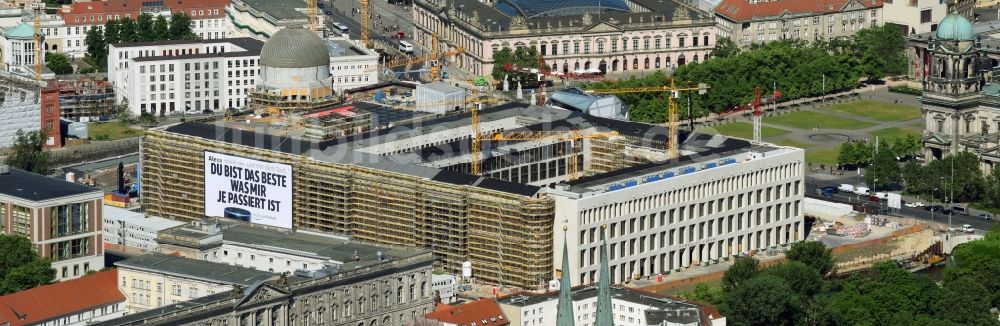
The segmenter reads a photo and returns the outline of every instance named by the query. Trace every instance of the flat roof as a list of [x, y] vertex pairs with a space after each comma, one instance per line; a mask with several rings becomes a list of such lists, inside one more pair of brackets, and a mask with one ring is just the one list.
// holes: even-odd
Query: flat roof
[[30, 201], [42, 201], [90, 193], [97, 193], [99, 196], [102, 192], [99, 189], [67, 181], [13, 168], [9, 168], [8, 173], [0, 173], [0, 194], [11, 196]]
[[[193, 43], [228, 43], [244, 49], [241, 51], [228, 51], [217, 53], [202, 53], [179, 55], [156, 56], [136, 57], [131, 59], [137, 62], [149, 61], [170, 60], [196, 59], [203, 58], [259, 56], [264, 43], [258, 40], [251, 38], [230, 38], [228, 39], [218, 39], [212, 41], [225, 41], [223, 42], [190, 42]], [[146, 44], [149, 45], [167, 45], [165, 44]], [[173, 42], [171, 41], [160, 41], [163, 42]], [[145, 42], [148, 43], [158, 43], [156, 42]], [[189, 44], [187, 43], [177, 43], [180, 44]]]
[[121, 268], [132, 268], [155, 271], [163, 273], [227, 284], [234, 284], [244, 286], [249, 286], [269, 279], [279, 274], [255, 270], [255, 269], [181, 257], [152, 253], [117, 262], [115, 265]]
[[[620, 300], [659, 308], [659, 310], [669, 309], [669, 310], [692, 309], [698, 309], [699, 305], [663, 297], [659, 297], [629, 288], [623, 288], [615, 286], [610, 287], [612, 299]], [[559, 291], [555, 291], [544, 294], [515, 294], [497, 300], [498, 303], [521, 307], [533, 305], [552, 300], [558, 300]], [[597, 287], [593, 285], [575, 287], [572, 291], [572, 301], [581, 301], [596, 297], [598, 294]]]
[[307, 15], [297, 10], [298, 9], [306, 9], [306, 2], [302, 0], [240, 0], [245, 4], [261, 12], [266, 13], [279, 20], [290, 19], [306, 19]]
[[148, 217], [144, 214], [113, 206], [104, 205], [103, 212], [103, 218], [124, 221], [129, 224], [138, 225], [155, 230], [164, 230], [185, 224], [186, 223], [160, 217], [150, 216]]
[[331, 57], [358, 56], [363, 55], [367, 55], [363, 51], [357, 48], [355, 44], [350, 41], [343, 39], [335, 39], [327, 38], [323, 40], [326, 44], [330, 53]]
[[[387, 246], [371, 245], [350, 242], [346, 239], [325, 236], [308, 232], [286, 232], [249, 226], [239, 225], [222, 230], [222, 242], [241, 243], [254, 246], [264, 246], [307, 253], [326, 258], [331, 261], [343, 264], [341, 269], [359, 267], [418, 255], [427, 252], [421, 249], [409, 248], [395, 248]], [[382, 252], [382, 261], [378, 257], [378, 252]]]

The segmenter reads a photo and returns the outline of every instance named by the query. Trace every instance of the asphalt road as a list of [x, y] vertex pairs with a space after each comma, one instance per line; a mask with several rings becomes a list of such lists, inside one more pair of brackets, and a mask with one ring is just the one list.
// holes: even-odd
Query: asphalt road
[[[818, 182], [806, 180], [806, 196], [819, 199], [852, 205], [861, 202], [865, 205], [871, 207], [878, 209], [887, 209], [887, 204], [885, 201], [877, 202], [870, 202], [864, 197], [850, 193], [840, 192], [833, 194], [833, 197], [826, 197], [818, 196], [814, 193], [814, 189], [818, 186], [836, 186], [840, 184], [835, 184], [831, 182]], [[921, 208], [912, 208], [903, 206], [899, 211], [894, 209], [890, 213], [882, 213], [886, 215], [908, 217], [939, 223], [948, 224], [949, 216], [934, 212], [930, 212]], [[960, 215], [951, 215], [951, 227], [960, 227], [964, 224], [968, 224], [978, 230], [989, 230], [996, 222], [996, 220], [984, 220], [976, 216]], [[925, 203], [926, 206], [931, 203]], [[939, 204], [947, 207], [947, 205]]]

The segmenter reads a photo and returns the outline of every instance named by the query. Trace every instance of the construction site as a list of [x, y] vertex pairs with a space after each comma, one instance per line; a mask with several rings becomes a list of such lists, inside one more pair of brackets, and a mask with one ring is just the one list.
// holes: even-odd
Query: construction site
[[[204, 151], [211, 151], [267, 162], [287, 164], [293, 168], [293, 227], [350, 235], [359, 241], [429, 248], [439, 259], [436, 266], [443, 272], [459, 274], [462, 262], [472, 262], [474, 278], [482, 282], [538, 290], [550, 279], [553, 271], [553, 243], [561, 241], [563, 225], [575, 228], [567, 234], [581, 245], [581, 255], [572, 259], [586, 273], [595, 268], [580, 259], [597, 244], [583, 239], [602, 220], [589, 213], [595, 208], [630, 206], [619, 215], [607, 213], [604, 222], [644, 214], [657, 214], [671, 206], [666, 198], [660, 205], [630, 203], [640, 196], [626, 194], [634, 190], [649, 196], [662, 195], [658, 189], [698, 187], [722, 177], [713, 172], [741, 165], [739, 173], [751, 175], [783, 161], [801, 165], [802, 150], [760, 145], [721, 136], [679, 134], [679, 158], [668, 160], [668, 128], [590, 116], [572, 111], [511, 103], [489, 108], [418, 121], [322, 140], [310, 140], [287, 130], [296, 126], [281, 122], [260, 128], [235, 127], [240, 121], [189, 122], [149, 131], [141, 149], [143, 206], [148, 214], [186, 221], [204, 219]], [[637, 273], [647, 274], [694, 264], [724, 254], [795, 241], [801, 237], [801, 213], [789, 213], [783, 221], [740, 219], [748, 234], [740, 244], [702, 241], [723, 224], [714, 218], [695, 235], [694, 226], [678, 233], [677, 251], [664, 259], [629, 261], [627, 255], [618, 256], [622, 267], [612, 267], [618, 281]], [[788, 168], [781, 177], [795, 180], [796, 193], [801, 198], [801, 174]], [[640, 236], [640, 230], [657, 233], [681, 226], [663, 222], [656, 228], [637, 229], [630, 236]], [[694, 202], [737, 190], [714, 188], [703, 197], [687, 197]], [[660, 255], [651, 244], [633, 252], [636, 258], [646, 251], [655, 258]], [[776, 205], [801, 205], [792, 194], [787, 201], [768, 197]], [[700, 213], [689, 213], [676, 221], [700, 222]], [[782, 226], [764, 234], [756, 228], [773, 222]], [[770, 185], [764, 182], [738, 190], [747, 191]], [[673, 176], [691, 181], [670, 182]]]

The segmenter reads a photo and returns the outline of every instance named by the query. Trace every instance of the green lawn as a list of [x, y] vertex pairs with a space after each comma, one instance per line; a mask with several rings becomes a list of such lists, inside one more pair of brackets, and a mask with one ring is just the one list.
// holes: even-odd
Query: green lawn
[[872, 136], [878, 136], [881, 141], [885, 141], [890, 143], [895, 141], [895, 139], [905, 139], [908, 135], [912, 135], [918, 138], [921, 134], [919, 130], [907, 128], [892, 127], [872, 132]]
[[836, 164], [839, 152], [839, 148], [828, 148], [824, 149], [806, 150], [805, 154], [805, 158], [806, 162], [822, 164]]
[[764, 122], [784, 126], [800, 129], [809, 130], [815, 127], [822, 129], [860, 129], [876, 125], [873, 123], [844, 118], [822, 113], [810, 111], [798, 111], [771, 117], [765, 118]]
[[[751, 123], [743, 122], [735, 122], [726, 124], [713, 128], [719, 133], [724, 135], [748, 139], [753, 138], [753, 128]], [[789, 133], [789, 131], [781, 129], [763, 126], [761, 132], [762, 139], [770, 137], [779, 136]]]
[[91, 140], [111, 140], [124, 138], [137, 137], [141, 135], [141, 130], [132, 129], [127, 125], [114, 120], [110, 122], [100, 122], [88, 124], [88, 135]]
[[775, 142], [774, 143], [778, 145], [794, 147], [806, 149], [811, 147], [815, 145], [811, 144], [794, 140], [788, 139], [782, 139]]
[[919, 107], [888, 103], [887, 102], [871, 100], [860, 100], [857, 101], [832, 105], [829, 109], [836, 111], [869, 118], [882, 121], [903, 121], [921, 117], [921, 112]]

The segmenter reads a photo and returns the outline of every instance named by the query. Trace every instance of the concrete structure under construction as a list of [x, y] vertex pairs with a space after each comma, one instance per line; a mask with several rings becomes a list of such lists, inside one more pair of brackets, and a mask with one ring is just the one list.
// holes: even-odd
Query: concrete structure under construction
[[562, 227], [567, 227], [573, 285], [594, 282], [596, 229], [607, 224], [612, 281], [619, 283], [636, 276], [652, 275], [702, 263], [709, 263], [734, 254], [783, 245], [803, 239], [803, 150], [719, 136], [681, 133], [679, 159], [666, 160], [667, 130], [663, 127], [592, 116], [573, 111], [516, 104], [507, 104], [478, 111], [482, 135], [480, 158], [481, 175], [471, 175], [473, 128], [469, 112], [319, 142], [269, 132], [272, 128], [251, 131], [226, 124], [186, 123], [149, 131], [142, 147], [142, 197], [148, 214], [189, 221], [202, 219], [207, 204], [205, 151], [291, 167], [292, 224], [295, 228], [345, 234], [359, 241], [429, 248], [438, 258], [438, 271], [458, 275], [463, 262], [471, 262], [472, 279], [535, 290], [548, 282], [561, 255], [554, 254], [554, 245], [563, 242]]

